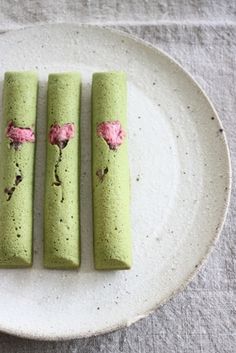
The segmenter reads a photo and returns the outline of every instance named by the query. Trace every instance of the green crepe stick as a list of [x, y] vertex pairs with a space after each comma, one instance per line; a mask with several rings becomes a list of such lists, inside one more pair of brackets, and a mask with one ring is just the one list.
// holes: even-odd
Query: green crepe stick
[[[79, 218], [79, 120], [80, 98], [80, 75], [77, 73], [60, 73], [49, 75], [48, 88], [48, 127], [47, 150], [46, 173], [45, 198], [44, 237], [44, 264], [46, 268], [65, 269], [75, 269], [79, 267], [80, 261]], [[73, 136], [68, 135], [66, 140], [65, 135], [71, 132], [70, 128], [72, 125], [74, 129]], [[57, 138], [60, 140], [58, 143]]]
[[94, 243], [94, 250], [95, 268], [100, 270], [129, 269], [132, 261], [131, 256], [131, 237], [130, 214], [130, 193], [127, 142], [126, 129], [127, 131], [127, 98], [126, 75], [121, 72], [111, 72], [107, 73], [96, 73], [93, 75], [92, 92], [92, 147], [93, 205]]
[[0, 267], [27, 267], [32, 265], [32, 241], [33, 219], [33, 192], [34, 170], [35, 134], [36, 111], [38, 79], [36, 74], [32, 72], [5, 72], [3, 95], [3, 111], [1, 153], [0, 184]]

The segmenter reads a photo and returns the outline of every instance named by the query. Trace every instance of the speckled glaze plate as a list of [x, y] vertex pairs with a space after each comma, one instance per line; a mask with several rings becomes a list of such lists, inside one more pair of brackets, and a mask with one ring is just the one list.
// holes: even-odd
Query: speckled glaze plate
[[[96, 335], [126, 326], [147, 315], [184, 287], [207, 256], [222, 228], [229, 200], [231, 175], [229, 155], [224, 131], [216, 112], [204, 93], [188, 73], [166, 54], [144, 42], [121, 33], [91, 26], [63, 25], [42, 26], [2, 33], [0, 39], [1, 87], [4, 71], [36, 69], [39, 73], [40, 82], [37, 131], [34, 246], [34, 264], [32, 269], [0, 270], [0, 330], [21, 336], [43, 339], [63, 339]], [[131, 271], [98, 272], [93, 269], [92, 240], [90, 152], [90, 104], [91, 76], [94, 71], [125, 70], [128, 75], [129, 153], [131, 176], [132, 198], [131, 202], [134, 264]], [[46, 109], [46, 81], [48, 72], [78, 70], [83, 76], [81, 130], [82, 165], [81, 178], [81, 220], [82, 264], [79, 271], [53, 271], [43, 269], [42, 262], [43, 209]]]

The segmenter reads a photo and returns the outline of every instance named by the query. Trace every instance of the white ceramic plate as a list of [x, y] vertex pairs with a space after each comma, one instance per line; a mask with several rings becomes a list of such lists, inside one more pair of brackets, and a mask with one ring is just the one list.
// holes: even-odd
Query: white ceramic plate
[[[69, 25], [47, 25], [1, 34], [0, 41], [1, 82], [5, 70], [22, 70], [35, 69], [39, 71], [40, 81], [36, 167], [35, 224], [34, 264], [32, 269], [0, 270], [0, 330], [18, 335], [43, 339], [62, 339], [88, 336], [105, 332], [128, 325], [151, 312], [185, 285], [208, 254], [222, 227], [229, 199], [231, 174], [228, 150], [222, 126], [213, 107], [201, 89], [181, 67], [163, 52], [127, 35], [96, 27]], [[132, 212], [134, 265], [131, 271], [98, 272], [93, 269], [90, 167], [90, 102], [91, 76], [93, 71], [124, 70], [128, 73], [129, 93], [129, 150], [132, 191]], [[42, 264], [43, 193], [44, 177], [46, 105], [45, 97], [48, 72], [78, 70], [83, 75], [82, 112], [81, 122], [82, 128], [81, 234], [82, 242], [82, 265], [78, 272], [44, 270]]]

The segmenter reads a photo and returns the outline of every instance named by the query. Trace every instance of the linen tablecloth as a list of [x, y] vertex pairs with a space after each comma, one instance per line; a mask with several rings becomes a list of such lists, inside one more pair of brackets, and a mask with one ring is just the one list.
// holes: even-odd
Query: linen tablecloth
[[[142, 38], [163, 49], [183, 65], [203, 87], [213, 102], [221, 118], [227, 135], [231, 153], [233, 172], [236, 166], [236, 100], [235, 96], [236, 74], [236, 1], [218, 0], [160, 0], [135, 0], [125, 1], [103, 0], [62, 1], [44, 0], [9, 0], [0, 2], [0, 30], [14, 29], [34, 24], [64, 22], [100, 24], [119, 28]], [[236, 190], [233, 184], [230, 210], [221, 237], [205, 265], [184, 291], [147, 318], [140, 321], [130, 327], [98, 337], [61, 342], [43, 342], [26, 340], [0, 333], [0, 353], [22, 352], [29, 353], [43, 352], [84, 353], [107, 352], [142, 353], [236, 353]]]

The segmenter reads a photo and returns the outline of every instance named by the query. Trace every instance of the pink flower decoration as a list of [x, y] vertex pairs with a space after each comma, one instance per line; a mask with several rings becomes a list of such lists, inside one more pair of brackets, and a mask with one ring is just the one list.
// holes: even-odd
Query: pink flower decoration
[[35, 140], [35, 135], [32, 129], [31, 128], [27, 128], [17, 127], [14, 125], [13, 121], [10, 121], [6, 129], [6, 135], [12, 143], [18, 145], [16, 144], [21, 144], [25, 142], [34, 142]]
[[54, 145], [55, 144], [59, 146], [57, 147], [63, 148], [65, 147], [70, 139], [74, 137], [75, 133], [75, 127], [73, 123], [69, 123], [62, 125], [56, 124], [52, 125], [49, 132], [49, 139], [50, 143]]
[[100, 123], [97, 127], [97, 134], [105, 140], [109, 146], [110, 149], [115, 150], [122, 144], [126, 135], [125, 131], [121, 126], [120, 122], [118, 120], [114, 121], [109, 121]]

